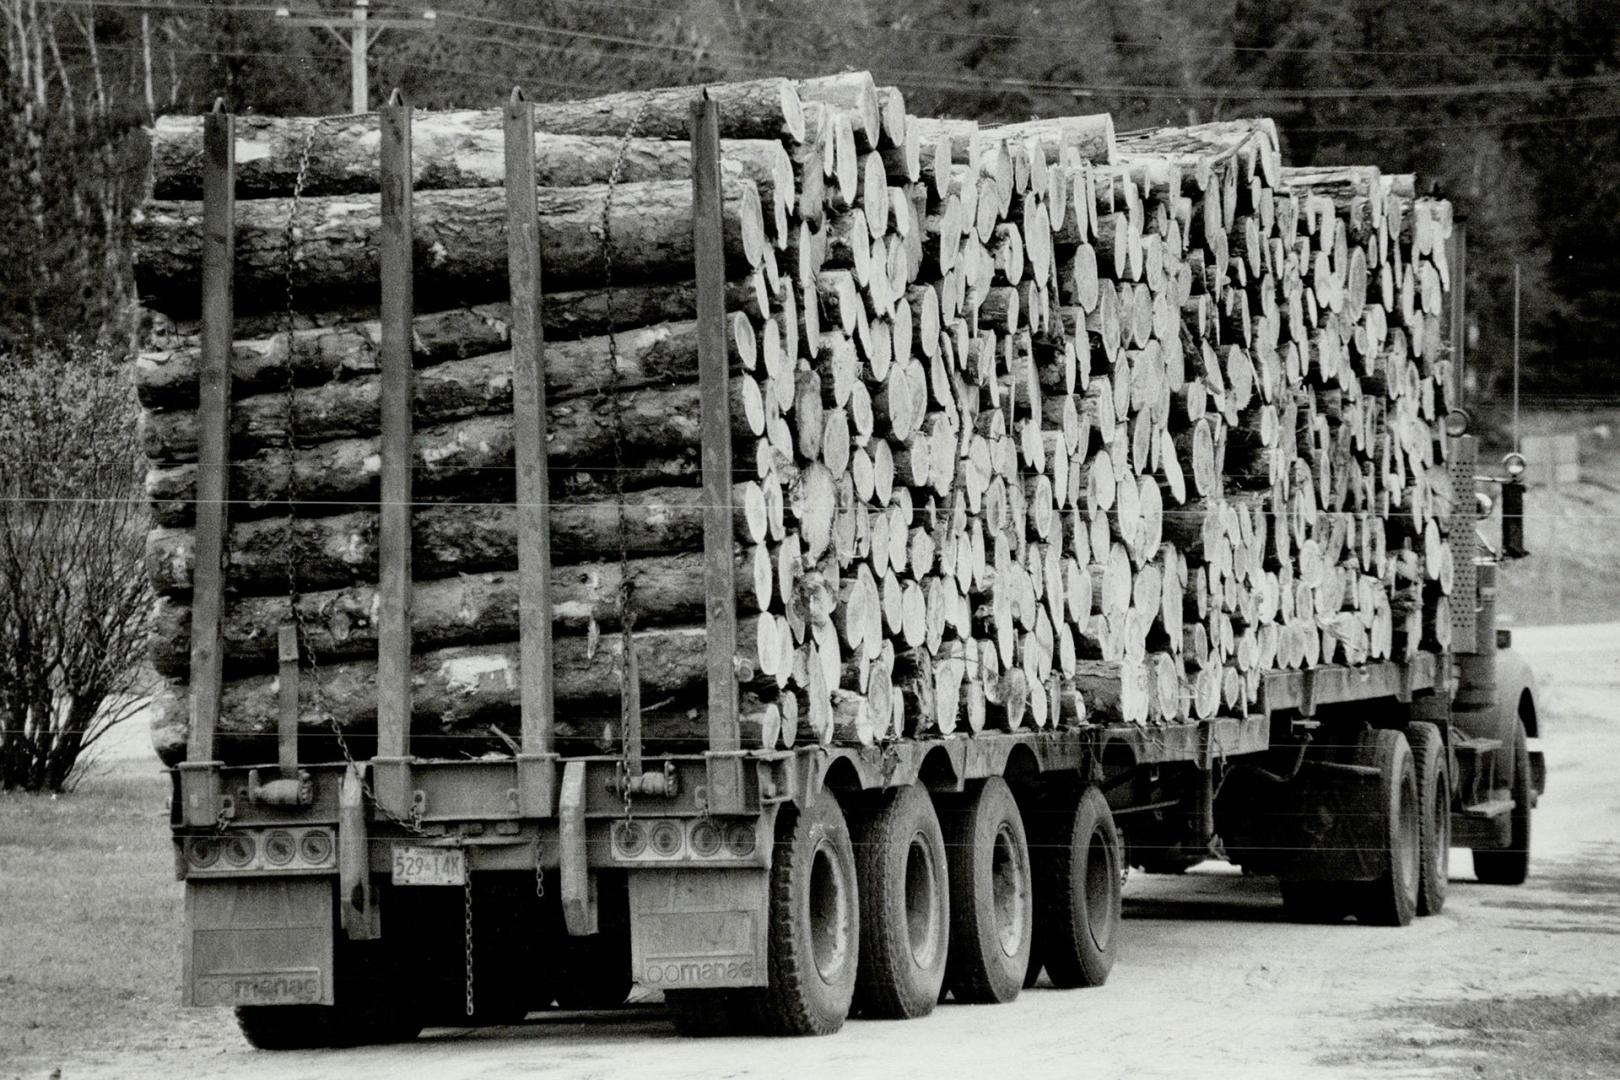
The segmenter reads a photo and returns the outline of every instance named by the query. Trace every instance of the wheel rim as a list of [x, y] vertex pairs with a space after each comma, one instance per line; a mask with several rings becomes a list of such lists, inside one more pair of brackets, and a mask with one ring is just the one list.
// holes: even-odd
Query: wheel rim
[[997, 939], [1004, 954], [1010, 957], [1018, 953], [1025, 937], [1024, 916], [1026, 883], [1018, 848], [1010, 825], [1004, 822], [998, 830], [993, 846], [991, 868], [993, 904]]
[[1439, 774], [1431, 813], [1432, 817], [1431, 828], [1435, 841], [1431, 855], [1431, 869], [1434, 882], [1444, 883], [1448, 875], [1450, 839], [1450, 816], [1447, 778], [1443, 772]]
[[830, 983], [836, 981], [848, 962], [849, 944], [849, 926], [848, 890], [834, 852], [824, 844], [818, 846], [812, 861], [810, 887], [808, 891], [810, 940], [812, 959], [821, 978]]
[[1403, 875], [1402, 885], [1410, 894], [1416, 894], [1421, 863], [1421, 851], [1419, 835], [1420, 808], [1417, 803], [1415, 776], [1409, 772], [1403, 778], [1399, 788], [1400, 800], [1396, 822], [1396, 838], [1397, 848], [1395, 856]]
[[1085, 858], [1083, 895], [1087, 914], [1086, 924], [1093, 941], [1100, 952], [1108, 949], [1113, 927], [1111, 916], [1113, 889], [1117, 876], [1113, 866], [1113, 847], [1100, 832], [1094, 832], [1089, 841]]
[[925, 835], [919, 832], [912, 839], [907, 850], [904, 891], [908, 944], [913, 963], [922, 968], [931, 968], [938, 951], [940, 917], [939, 908], [940, 893], [934, 855]]

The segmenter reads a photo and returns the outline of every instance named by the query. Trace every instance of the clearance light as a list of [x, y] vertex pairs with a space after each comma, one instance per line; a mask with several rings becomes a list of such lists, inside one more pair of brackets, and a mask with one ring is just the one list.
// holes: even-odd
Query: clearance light
[[690, 843], [693, 851], [699, 856], [713, 856], [720, 851], [724, 838], [720, 827], [708, 820], [700, 819], [693, 824], [690, 833]]
[[252, 862], [255, 852], [255, 846], [253, 840], [246, 835], [236, 834], [228, 837], [223, 840], [224, 857], [226, 862], [233, 867], [239, 868], [244, 867]]
[[639, 855], [645, 850], [647, 843], [646, 829], [637, 821], [620, 822], [613, 830], [613, 843], [618, 854], [623, 857], [634, 857]]
[[334, 848], [333, 836], [324, 830], [317, 829], [306, 832], [299, 840], [299, 855], [304, 862], [314, 865], [325, 865], [331, 862]]
[[682, 846], [682, 830], [672, 821], [660, 821], [653, 826], [650, 837], [650, 845], [655, 854], [668, 857], [678, 854]]
[[290, 864], [299, 847], [291, 833], [285, 830], [275, 830], [266, 835], [263, 842], [264, 858], [267, 864], [278, 867]]
[[196, 836], [188, 839], [185, 846], [187, 860], [191, 866], [201, 869], [205, 869], [214, 865], [219, 859], [221, 853], [220, 846], [213, 837], [203, 836]]
[[732, 824], [728, 829], [726, 835], [726, 845], [728, 853], [734, 856], [743, 857], [750, 855], [754, 852], [756, 845], [756, 837], [754, 828], [750, 823], [739, 823]]

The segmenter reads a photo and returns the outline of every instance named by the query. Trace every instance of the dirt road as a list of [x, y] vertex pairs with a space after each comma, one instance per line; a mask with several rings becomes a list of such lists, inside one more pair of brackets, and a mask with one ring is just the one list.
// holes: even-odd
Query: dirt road
[[852, 1022], [839, 1036], [818, 1041], [678, 1040], [655, 1006], [612, 1018], [547, 1017], [516, 1028], [435, 1031], [409, 1046], [292, 1055], [253, 1053], [236, 1037], [225, 1013], [201, 1023], [189, 1019], [173, 1037], [114, 1052], [86, 1050], [63, 1066], [62, 1078], [240, 1077], [244, 1080], [398, 1080], [402, 1077], [483, 1078], [520, 1076], [673, 1078], [837, 1076], [841, 1080], [1006, 1076], [1328, 1078], [1456, 1075], [1473, 1069], [1403, 1010], [1436, 1001], [1620, 989], [1620, 623], [1608, 626], [1519, 631], [1518, 642], [1544, 679], [1543, 744], [1549, 763], [1549, 790], [1536, 817], [1532, 882], [1516, 890], [1475, 885], [1467, 852], [1454, 852], [1452, 893], [1445, 913], [1402, 930], [1295, 925], [1282, 921], [1274, 884], [1212, 863], [1182, 878], [1134, 876], [1127, 887], [1125, 946], [1108, 987], [1084, 991], [1033, 990], [1004, 1007], [941, 1007], [931, 1018], [907, 1023]]

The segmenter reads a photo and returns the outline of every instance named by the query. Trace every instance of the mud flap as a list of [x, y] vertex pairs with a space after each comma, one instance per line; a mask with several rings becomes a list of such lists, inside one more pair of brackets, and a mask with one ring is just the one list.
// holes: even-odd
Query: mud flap
[[1362, 766], [1320, 761], [1306, 763], [1297, 778], [1286, 784], [1235, 776], [1223, 794], [1223, 838], [1230, 853], [1249, 870], [1296, 879], [1338, 881], [1373, 880], [1380, 872], [1383, 843], [1379, 822], [1377, 773]]
[[633, 871], [628, 876], [631, 925], [631, 959], [633, 976], [641, 985], [657, 989], [686, 989], [761, 986], [767, 983], [768, 870], [760, 869], [706, 869]]
[[214, 1006], [334, 1004], [333, 969], [333, 884], [329, 877], [187, 881], [185, 908], [186, 927], [182, 995], [185, 1006]]

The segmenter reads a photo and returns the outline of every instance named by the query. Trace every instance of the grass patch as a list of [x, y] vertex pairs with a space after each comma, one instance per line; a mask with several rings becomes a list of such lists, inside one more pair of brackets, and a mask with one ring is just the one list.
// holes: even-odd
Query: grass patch
[[219, 1014], [179, 1008], [183, 887], [174, 880], [167, 811], [168, 780], [148, 763], [126, 763], [91, 776], [72, 796], [0, 794], [0, 1003], [0, 1078], [54, 1068], [71, 1052], [130, 1050], [182, 1044], [219, 1026]]
[[1412, 1039], [1405, 1045], [1385, 1043], [1388, 1059], [1412, 1063], [1413, 1057], [1456, 1068], [1458, 1076], [1471, 1076], [1486, 1080], [1585, 1080], [1620, 1077], [1620, 994], [1568, 994], [1551, 996], [1507, 997], [1424, 1005], [1391, 1010], [1384, 1015], [1406, 1027], [1415, 1024], [1430, 1025], [1434, 1038]]

